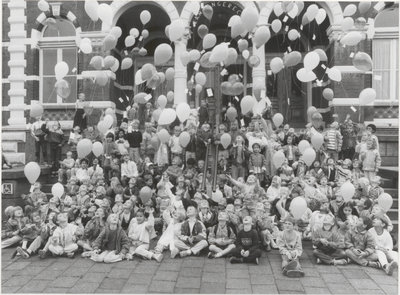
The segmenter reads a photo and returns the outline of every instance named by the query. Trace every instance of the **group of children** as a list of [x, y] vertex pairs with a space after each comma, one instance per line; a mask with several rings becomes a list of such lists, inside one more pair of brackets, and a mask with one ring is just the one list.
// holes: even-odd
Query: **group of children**
[[[155, 128], [151, 122], [146, 122], [143, 134], [139, 129], [139, 122], [125, 117], [119, 129], [110, 129], [103, 138], [89, 125], [83, 137], [77, 127], [70, 139], [71, 150], [59, 166], [53, 163], [54, 173], [66, 189], [60, 198], [53, 196], [49, 199], [41, 190], [41, 183], [36, 183], [32, 192], [22, 197], [26, 207], [7, 207], [5, 213], [9, 218], [2, 232], [2, 249], [17, 244], [16, 253], [27, 259], [37, 251], [43, 259], [49, 251], [55, 256], [66, 256], [70, 258], [81, 248], [83, 257], [99, 262], [109, 263], [137, 257], [162, 261], [164, 251], [169, 250], [172, 258], [199, 255], [204, 248], [210, 260], [229, 256], [231, 263], [258, 263], [263, 249], [268, 252], [275, 248], [281, 254], [283, 274], [289, 277], [304, 277], [299, 261], [303, 251], [302, 240], [311, 240], [318, 263], [340, 265], [352, 263], [384, 269], [390, 276], [397, 267], [397, 253], [393, 251], [392, 224], [384, 209], [376, 201], [384, 191], [380, 186], [381, 178], [375, 174], [381, 166], [377, 138], [373, 133], [377, 128], [370, 126], [363, 132], [361, 142], [357, 141], [358, 126], [347, 117], [344, 123], [333, 122], [325, 132], [308, 123], [306, 131], [297, 134], [287, 125], [273, 130], [269, 116], [259, 116], [246, 127], [239, 128], [237, 120], [220, 125], [215, 135], [203, 116], [199, 122], [198, 113], [205, 113], [194, 109], [188, 121]], [[304, 140], [309, 142], [317, 132], [323, 135], [324, 143], [316, 152], [317, 158], [310, 167], [306, 165], [298, 144]], [[77, 159], [76, 146], [80, 139], [85, 137], [103, 144], [103, 153], [98, 159], [93, 153], [82, 159]], [[207, 146], [217, 146], [218, 163], [216, 188], [212, 188], [212, 173], [205, 164]], [[300, 196], [306, 200], [307, 208], [301, 219], [295, 219], [291, 213], [290, 205], [293, 199]], [[357, 191], [349, 202], [344, 201], [340, 188], [346, 182], [352, 182]], [[272, 157], [280, 149], [285, 155], [284, 163], [276, 168]], [[169, 140], [160, 140], [155, 133], [162, 129], [173, 130]], [[39, 130], [55, 139], [59, 129], [49, 131], [43, 123]], [[180, 138], [182, 130], [190, 134], [189, 143], [184, 147]], [[224, 133], [230, 134], [231, 144], [223, 145], [221, 141]]]

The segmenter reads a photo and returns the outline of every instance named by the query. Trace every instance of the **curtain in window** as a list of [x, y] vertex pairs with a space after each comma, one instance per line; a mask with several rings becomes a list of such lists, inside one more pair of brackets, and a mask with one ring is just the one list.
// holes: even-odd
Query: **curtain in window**
[[[373, 88], [377, 91], [377, 100], [390, 100], [390, 66], [391, 62], [390, 58], [391, 46], [391, 40], [381, 39], [376, 39], [373, 43], [373, 74], [375, 78], [373, 78]], [[382, 80], [377, 80], [375, 76], [380, 76]]]

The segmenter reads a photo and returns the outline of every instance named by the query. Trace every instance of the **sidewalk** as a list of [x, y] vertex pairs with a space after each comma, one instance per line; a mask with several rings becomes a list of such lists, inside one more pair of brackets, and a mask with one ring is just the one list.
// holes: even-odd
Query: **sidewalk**
[[45, 259], [41, 259], [36, 255], [26, 260], [21, 257], [10, 259], [14, 249], [2, 249], [2, 293], [228, 293], [289, 294], [398, 294], [398, 270], [390, 277], [382, 270], [359, 266], [352, 264], [345, 266], [333, 266], [317, 265], [315, 259], [312, 255], [311, 242], [304, 242], [303, 246], [305, 250], [300, 260], [302, 267], [306, 274], [304, 278], [287, 278], [281, 274], [281, 261], [277, 249], [268, 253], [264, 252], [260, 261], [260, 265], [230, 264], [227, 258], [209, 260], [204, 253], [199, 257], [192, 257], [170, 259], [168, 251], [161, 263], [136, 258], [132, 261], [125, 261], [113, 264], [97, 264], [90, 260], [86, 260], [77, 255], [75, 259], [71, 260], [67, 258], [53, 258], [50, 254]]

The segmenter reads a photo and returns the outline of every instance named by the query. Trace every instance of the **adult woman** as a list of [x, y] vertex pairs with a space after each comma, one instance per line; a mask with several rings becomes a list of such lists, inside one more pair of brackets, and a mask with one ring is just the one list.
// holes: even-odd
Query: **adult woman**
[[86, 115], [84, 111], [85, 99], [85, 95], [84, 93], [80, 93], [78, 96], [78, 99], [76, 103], [76, 110], [74, 118], [73, 127], [79, 126], [81, 131], [82, 131], [87, 128], [87, 120]]

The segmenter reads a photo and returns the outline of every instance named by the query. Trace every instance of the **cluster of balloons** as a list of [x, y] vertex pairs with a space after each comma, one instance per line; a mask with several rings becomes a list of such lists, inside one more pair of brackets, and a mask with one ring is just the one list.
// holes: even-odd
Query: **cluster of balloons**
[[107, 108], [105, 112], [105, 115], [102, 121], [101, 121], [97, 124], [97, 128], [103, 135], [107, 133], [107, 132], [110, 128], [112, 126], [116, 123], [116, 118], [114, 110], [111, 108]]
[[[158, 72], [153, 64], [147, 63], [140, 69], [136, 72], [135, 77], [135, 84], [138, 85], [146, 82], [146, 87], [150, 89], [154, 89], [156, 88], [167, 80], [171, 80], [174, 75], [174, 70], [169, 71], [169, 68], [165, 74], [162, 72]], [[134, 97], [134, 101], [138, 103], [145, 103], [149, 100], [144, 99], [148, 94], [143, 92], [138, 94]]]
[[233, 74], [229, 76], [228, 81], [222, 82], [221, 85], [221, 91], [224, 95], [235, 96], [242, 94], [244, 90], [244, 86], [242, 82], [240, 82], [240, 79], [238, 75], [237, 74]]
[[69, 67], [67, 63], [63, 61], [59, 62], [55, 65], [55, 73], [57, 81], [54, 87], [57, 94], [58, 95], [64, 99], [68, 98], [71, 92], [71, 90], [69, 82], [64, 79], [63, 78], [67, 75], [69, 71]]

